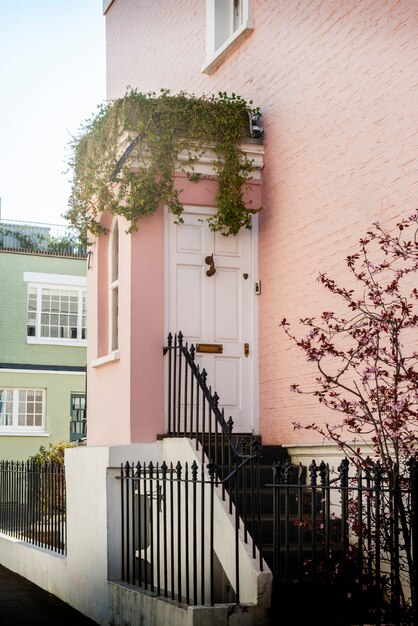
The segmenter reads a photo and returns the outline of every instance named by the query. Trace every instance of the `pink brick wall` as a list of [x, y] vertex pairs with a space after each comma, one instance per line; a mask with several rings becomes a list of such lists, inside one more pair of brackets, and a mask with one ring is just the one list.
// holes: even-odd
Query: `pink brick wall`
[[416, 156], [417, 140], [417, 28], [418, 6], [415, 0], [305, 0], [253, 0], [255, 31], [210, 77], [200, 72], [205, 58], [205, 3], [201, 0], [115, 0], [107, 15], [108, 97], [122, 96], [127, 85], [146, 91], [167, 87], [175, 91], [204, 92], [235, 91], [262, 108], [265, 133], [265, 167], [263, 179], [263, 212], [260, 218], [260, 273], [263, 289], [260, 299], [260, 364], [261, 430], [264, 440], [285, 443], [300, 442], [302, 434], [292, 430], [291, 419], [324, 418], [323, 409], [288, 392], [290, 382], [309, 380], [309, 370], [280, 332], [277, 325], [284, 316], [292, 320], [334, 307], [314, 280], [321, 269], [341, 278], [345, 275], [342, 261], [366, 228], [377, 218], [383, 223], [413, 211], [417, 196]]

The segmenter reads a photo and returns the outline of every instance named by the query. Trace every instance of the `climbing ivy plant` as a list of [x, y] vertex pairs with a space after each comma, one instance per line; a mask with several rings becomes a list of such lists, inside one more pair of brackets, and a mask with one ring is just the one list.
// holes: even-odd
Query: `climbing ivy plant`
[[[143, 93], [130, 89], [124, 97], [100, 106], [97, 115], [84, 124], [79, 135], [72, 139], [69, 163], [72, 174], [72, 189], [66, 218], [85, 236], [90, 232], [96, 234], [102, 230], [99, 223], [101, 213], [106, 209], [115, 215], [124, 216], [130, 223], [130, 232], [137, 230], [140, 219], [155, 212], [162, 202], [182, 222], [181, 190], [174, 189], [174, 170], [183, 171], [190, 180], [197, 181], [200, 176], [195, 170], [196, 161], [209, 150], [218, 180], [217, 200], [218, 212], [208, 220], [210, 228], [225, 235], [236, 235], [242, 227], [251, 228], [253, 214], [258, 210], [245, 206], [243, 195], [252, 169], [252, 163], [240, 147], [242, 139], [249, 136], [249, 118], [258, 119], [260, 111], [239, 96], [223, 92], [216, 95], [198, 97], [183, 92], [174, 96], [167, 89], [157, 93]], [[125, 131], [130, 131], [131, 144], [121, 157], [121, 139]], [[180, 153], [187, 155], [180, 163], [178, 157]]]

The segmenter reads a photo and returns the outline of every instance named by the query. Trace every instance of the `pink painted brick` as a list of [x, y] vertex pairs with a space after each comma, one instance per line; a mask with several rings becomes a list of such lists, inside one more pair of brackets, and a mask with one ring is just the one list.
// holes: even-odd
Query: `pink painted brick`
[[122, 96], [128, 84], [143, 91], [165, 88], [210, 94], [220, 90], [235, 91], [262, 108], [265, 133], [265, 168], [263, 178], [263, 211], [260, 217], [259, 258], [263, 291], [260, 300], [260, 390], [261, 432], [266, 442], [299, 443], [304, 433], [292, 431], [291, 420], [324, 420], [324, 410], [313, 402], [288, 393], [291, 381], [309, 384], [313, 371], [293, 349], [278, 328], [279, 320], [285, 316], [295, 323], [301, 317], [335, 306], [315, 282], [319, 271], [327, 271], [342, 280], [346, 275], [342, 261], [368, 226], [378, 218], [385, 225], [413, 211], [418, 191], [416, 160], [417, 148], [417, 3], [413, 0], [368, 2], [324, 0], [301, 1], [253, 0], [255, 31], [211, 76], [200, 73], [205, 57], [205, 3], [200, 0], [153, 0], [115, 0], [107, 15], [107, 59], [108, 97]]

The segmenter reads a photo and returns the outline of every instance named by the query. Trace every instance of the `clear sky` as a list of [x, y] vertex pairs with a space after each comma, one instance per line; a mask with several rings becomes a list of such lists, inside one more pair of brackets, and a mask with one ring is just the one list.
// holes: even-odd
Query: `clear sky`
[[1, 218], [56, 223], [64, 223], [62, 216], [66, 209], [70, 189], [68, 175], [64, 175], [70, 137], [77, 131], [83, 121], [95, 113], [97, 105], [105, 99], [105, 19], [102, 13], [102, 0], [0, 0], [0, 196], [2, 200]]

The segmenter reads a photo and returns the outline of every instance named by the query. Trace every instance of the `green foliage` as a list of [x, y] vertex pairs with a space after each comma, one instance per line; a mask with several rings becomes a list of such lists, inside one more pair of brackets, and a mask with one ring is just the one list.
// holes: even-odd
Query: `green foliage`
[[[32, 228], [27, 228], [15, 225], [9, 226], [0, 223], [0, 249], [6, 248], [19, 249], [27, 251], [42, 252], [52, 254], [66, 255], [85, 256], [86, 252], [86, 248], [80, 240], [76, 233], [69, 232], [62, 236], [55, 237], [51, 235], [40, 232], [36, 232], [36, 227]], [[11, 238], [12, 242], [5, 242], [9, 245], [5, 245], [4, 238]]]
[[51, 463], [58, 463], [64, 466], [64, 450], [67, 448], [74, 447], [76, 444], [65, 442], [61, 442], [58, 444], [51, 443], [48, 447], [40, 446], [39, 451], [33, 456], [29, 458], [29, 461], [42, 464]]
[[82, 256], [86, 254], [86, 250], [75, 233], [70, 233], [61, 237], [57, 237], [49, 236], [46, 242], [47, 244], [47, 252], [54, 254], [72, 254]]
[[[0, 223], [0, 236], [10, 237], [16, 240], [22, 249], [27, 250], [37, 250], [42, 240], [42, 236], [38, 234], [30, 234], [26, 233], [18, 227], [8, 227]], [[0, 247], [3, 248], [4, 246], [3, 241], [3, 237], [1, 237], [0, 242]]]
[[[179, 191], [174, 188], [174, 169], [184, 171], [190, 180], [196, 181], [200, 178], [193, 165], [208, 149], [214, 151], [213, 164], [218, 175], [217, 214], [208, 220], [210, 228], [225, 235], [236, 235], [242, 227], [251, 228], [251, 219], [254, 212], [244, 205], [243, 194], [251, 172], [252, 164], [240, 147], [241, 138], [249, 136], [249, 114], [260, 115], [257, 110], [239, 96], [223, 94], [197, 97], [183, 92], [173, 96], [167, 89], [157, 93], [142, 93], [130, 89], [124, 97], [100, 106], [97, 115], [85, 123], [80, 134], [71, 141], [72, 152], [69, 163], [73, 175], [69, 209], [65, 216], [85, 237], [89, 231], [96, 235], [102, 230], [99, 224], [100, 214], [107, 208], [112, 214], [124, 216], [130, 223], [130, 232], [137, 230], [140, 219], [155, 212], [160, 203], [164, 203], [180, 222], [183, 209]], [[131, 131], [135, 137], [132, 158], [121, 159], [119, 142], [124, 131]], [[186, 160], [178, 164], [178, 155], [184, 151]]]

